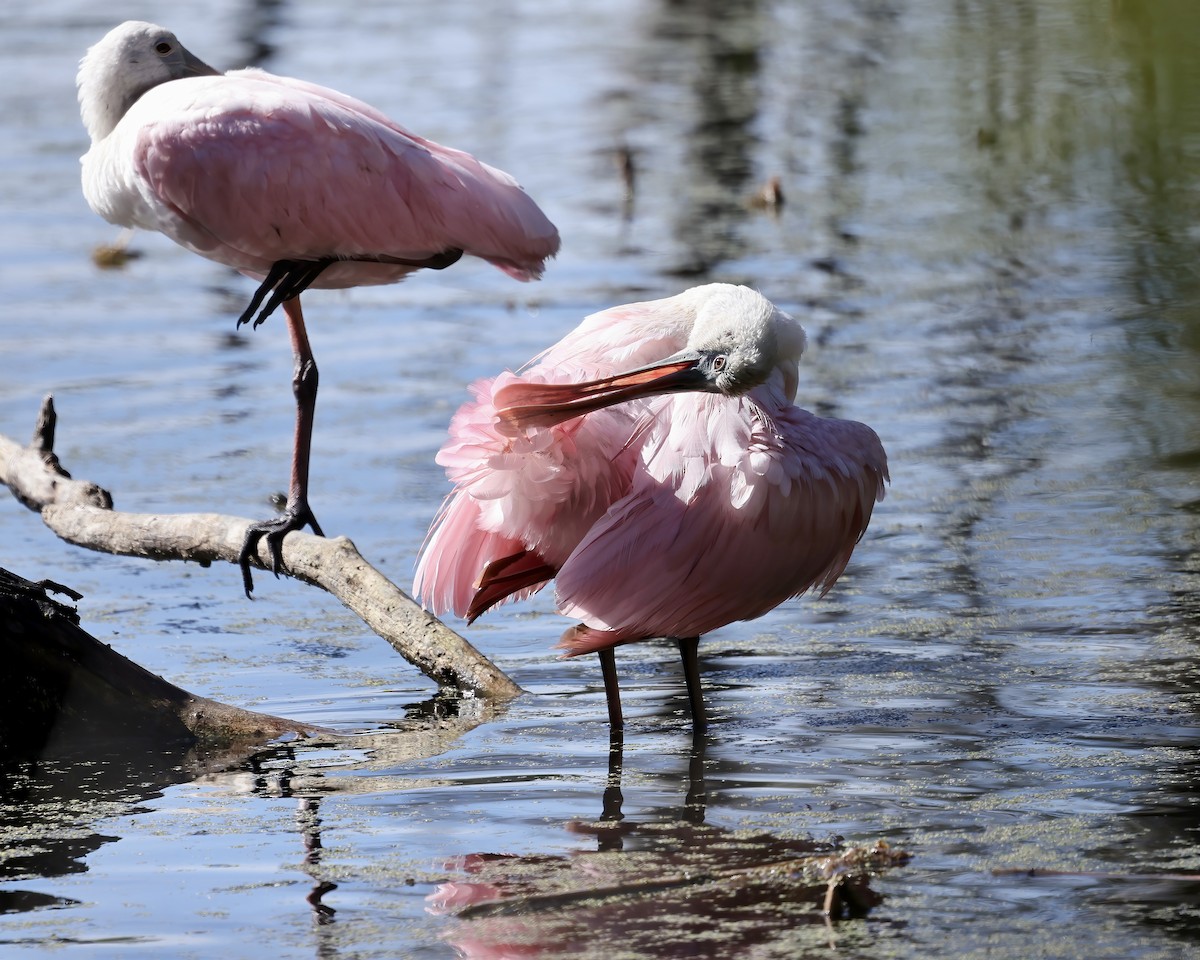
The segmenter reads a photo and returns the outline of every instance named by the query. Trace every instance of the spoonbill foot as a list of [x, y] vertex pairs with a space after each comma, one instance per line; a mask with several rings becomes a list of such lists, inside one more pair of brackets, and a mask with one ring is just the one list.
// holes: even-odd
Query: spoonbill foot
[[[267, 275], [255, 292], [248, 306], [239, 317], [235, 326], [239, 328], [253, 319], [253, 329], [257, 329], [277, 307], [285, 301], [297, 297], [313, 283], [324, 269], [335, 262], [334, 258], [325, 258], [314, 261], [296, 260], [281, 260], [273, 264]], [[255, 313], [269, 293], [269, 298], [255, 319]]]
[[298, 504], [289, 503], [279, 517], [251, 524], [248, 528], [239, 555], [239, 563], [242, 573], [246, 597], [252, 599], [253, 581], [250, 566], [251, 557], [256, 555], [259, 541], [265, 536], [270, 550], [273, 572], [277, 578], [283, 568], [282, 541], [287, 533], [300, 530], [309, 525], [317, 536], [325, 536], [306, 501]]

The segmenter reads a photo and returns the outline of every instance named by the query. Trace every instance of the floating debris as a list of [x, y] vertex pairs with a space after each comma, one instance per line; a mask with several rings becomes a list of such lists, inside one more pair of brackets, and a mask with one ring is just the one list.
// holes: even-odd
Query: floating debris
[[119, 269], [125, 266], [128, 261], [138, 258], [142, 255], [140, 251], [128, 248], [134, 233], [133, 229], [125, 229], [112, 244], [100, 244], [93, 249], [92, 258], [95, 265], [102, 269]]

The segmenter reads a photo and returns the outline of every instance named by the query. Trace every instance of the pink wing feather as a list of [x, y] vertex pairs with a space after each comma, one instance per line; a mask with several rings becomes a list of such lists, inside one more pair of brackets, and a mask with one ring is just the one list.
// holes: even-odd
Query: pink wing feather
[[[178, 80], [152, 89], [130, 111], [129, 120], [142, 117], [133, 159], [153, 198], [168, 210], [158, 229], [199, 253], [260, 276], [273, 261], [288, 258], [387, 256], [418, 260], [455, 248], [486, 260], [519, 279], [534, 279], [558, 248], [558, 232], [513, 178], [463, 153], [414, 136], [370, 106], [331, 89], [247, 69], [223, 76]], [[339, 264], [319, 280], [318, 287], [392, 281], [405, 270], [367, 264]]]
[[[435, 520], [420, 557], [414, 579], [414, 593], [436, 614], [450, 610], [465, 617], [479, 586], [479, 577], [488, 566], [524, 549], [532, 551], [554, 570], [562, 565], [589, 528], [628, 487], [636, 452], [627, 447], [644, 405], [624, 405], [551, 427], [518, 429], [501, 424], [496, 414], [495, 392], [514, 382], [571, 382], [602, 376], [674, 351], [686, 340], [687, 324], [659, 302], [619, 306], [587, 317], [577, 328], [541, 354], [521, 376], [508, 373], [472, 384], [473, 399], [457, 411], [437, 459], [456, 486]], [[541, 584], [516, 592], [508, 599], [518, 599], [539, 589]]]
[[698, 636], [736, 620], [752, 620], [813, 586], [826, 591], [843, 571], [870, 518], [875, 501], [883, 498], [887, 469], [882, 447], [873, 431], [860, 423], [819, 418], [795, 406], [774, 410], [764, 419], [748, 399], [664, 397], [629, 490], [590, 531], [558, 573], [556, 589], [560, 612], [585, 622], [565, 635], [562, 645], [571, 656], [650, 636]]
[[[494, 563], [528, 550], [554, 573], [591, 525], [627, 486], [634, 454], [621, 454], [621, 445], [630, 433], [631, 414], [616, 409], [551, 427], [516, 430], [502, 423], [496, 415], [494, 392], [518, 378], [510, 373], [472, 385], [476, 400], [463, 406], [451, 421], [450, 436], [436, 458], [456, 486], [435, 521], [415, 572], [414, 591], [433, 612], [451, 611], [467, 616], [484, 571]], [[511, 595], [513, 600], [525, 596], [542, 586], [542, 582]]]

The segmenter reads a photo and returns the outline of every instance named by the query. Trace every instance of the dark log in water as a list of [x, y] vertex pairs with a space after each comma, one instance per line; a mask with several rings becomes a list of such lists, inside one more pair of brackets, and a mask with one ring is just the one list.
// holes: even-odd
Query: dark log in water
[[248, 711], [189, 693], [140, 667], [81, 629], [77, 610], [49, 596], [54, 593], [80, 599], [70, 588], [47, 582], [34, 583], [0, 568], [0, 659], [5, 665], [4, 695], [0, 699], [0, 758], [39, 757], [57, 753], [56, 743], [74, 752], [92, 742], [134, 741], [168, 745], [199, 744], [218, 747], [248, 740], [259, 743], [286, 734], [308, 735], [319, 730], [290, 720]]

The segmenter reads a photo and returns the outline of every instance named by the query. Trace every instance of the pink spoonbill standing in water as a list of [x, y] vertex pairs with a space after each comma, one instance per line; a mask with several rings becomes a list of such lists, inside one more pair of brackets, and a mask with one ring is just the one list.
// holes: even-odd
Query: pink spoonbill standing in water
[[613, 647], [653, 637], [675, 638], [680, 646], [694, 724], [701, 731], [705, 724], [697, 660], [698, 637], [734, 621], [754, 619], [813, 587], [825, 593], [842, 574], [889, 480], [885, 452], [875, 431], [860, 422], [819, 417], [794, 405], [806, 335], [799, 323], [756, 292], [743, 286], [710, 283], [666, 299], [618, 306], [590, 316], [519, 375], [507, 372], [472, 385], [474, 399], [457, 411], [437, 459], [456, 486], [435, 520], [417, 566], [414, 590], [433, 612], [452, 611], [472, 621], [495, 603], [527, 596], [555, 579], [558, 610], [581, 623], [566, 630], [559, 645], [570, 656], [596, 651], [600, 657], [612, 728], [623, 725]]
[[308, 287], [338, 288], [395, 282], [421, 268], [443, 269], [467, 254], [487, 261], [520, 281], [536, 280], [559, 246], [558, 231], [513, 178], [465, 153], [419, 138], [367, 104], [332, 89], [250, 68], [220, 73], [190, 53], [170, 31], [150, 23], [130, 21], [115, 28], [89, 50], [81, 62], [77, 79], [81, 115], [92, 145], [82, 160], [83, 192], [92, 209], [113, 224], [158, 231], [190, 250], [262, 281], [237, 325], [252, 321], [255, 328], [282, 304], [295, 358], [296, 425], [288, 500], [281, 517], [249, 527], [239, 556], [247, 595], [252, 589], [249, 562], [265, 534], [278, 574], [284, 534], [308, 525], [322, 533], [308, 502], [308, 469], [318, 373], [307, 336], [299, 298]]

